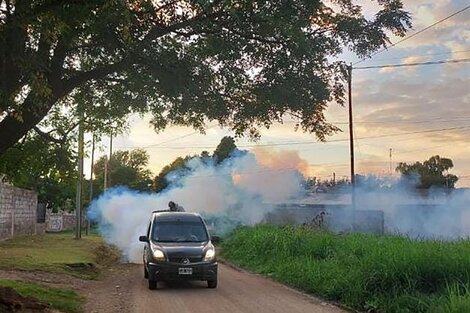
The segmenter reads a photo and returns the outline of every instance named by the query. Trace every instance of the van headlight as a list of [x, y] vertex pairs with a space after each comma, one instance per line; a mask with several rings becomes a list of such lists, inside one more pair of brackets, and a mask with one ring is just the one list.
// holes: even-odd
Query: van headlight
[[207, 250], [205, 254], [204, 261], [210, 261], [214, 260], [215, 256], [215, 249], [213, 246], [211, 247]]
[[164, 251], [162, 251], [158, 249], [151, 250], [153, 251], [153, 256], [156, 260], [163, 261], [165, 260], [165, 256], [163, 252]]
[[156, 246], [152, 244], [151, 247], [152, 252], [153, 256], [153, 258], [157, 261], [164, 261], [166, 260], [164, 252], [156, 247]]

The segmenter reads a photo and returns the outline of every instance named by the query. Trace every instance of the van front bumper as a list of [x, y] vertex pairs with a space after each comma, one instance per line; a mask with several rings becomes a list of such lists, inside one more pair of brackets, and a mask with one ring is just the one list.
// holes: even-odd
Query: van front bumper
[[[217, 262], [210, 263], [199, 263], [189, 264], [185, 265], [176, 263], [148, 263], [147, 267], [149, 276], [149, 280], [164, 281], [204, 281], [208, 280], [210, 281], [217, 280], [218, 266]], [[192, 274], [179, 274], [179, 268], [192, 268]]]

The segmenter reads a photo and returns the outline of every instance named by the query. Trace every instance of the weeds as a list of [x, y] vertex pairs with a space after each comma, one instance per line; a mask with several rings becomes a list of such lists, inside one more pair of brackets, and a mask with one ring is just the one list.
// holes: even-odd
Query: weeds
[[453, 242], [435, 241], [415, 241], [411, 239], [395, 236], [379, 236], [358, 234], [338, 235], [300, 227], [262, 225], [254, 227], [242, 227], [226, 238], [223, 245], [224, 257], [240, 265], [261, 273], [268, 274], [280, 281], [333, 301], [337, 301], [361, 311], [402, 313], [407, 312], [453, 313], [470, 312], [470, 294], [468, 290], [470, 263], [470, 242], [466, 241]]

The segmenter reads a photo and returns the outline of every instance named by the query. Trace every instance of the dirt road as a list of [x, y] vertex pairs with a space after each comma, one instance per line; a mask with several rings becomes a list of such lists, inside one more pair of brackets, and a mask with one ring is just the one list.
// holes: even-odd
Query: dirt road
[[205, 282], [178, 283], [167, 285], [163, 283], [158, 283], [158, 289], [152, 291], [147, 288], [147, 281], [143, 278], [142, 265], [128, 264], [121, 264], [107, 268], [103, 274], [103, 278], [99, 280], [83, 280], [64, 274], [41, 272], [34, 271], [0, 270], [0, 278], [17, 280], [37, 283], [51, 287], [73, 289], [86, 298], [84, 313], [144, 313], [148, 312], [173, 313], [222, 313], [226, 312], [235, 313], [344, 313], [346, 312], [321, 301], [254, 274], [240, 271], [219, 263], [219, 285], [217, 289], [209, 289]]
[[153, 312], [176, 313], [197, 313], [201, 312], [210, 313], [230, 312], [235, 313], [287, 313], [340, 313], [344, 311], [322, 302], [314, 298], [307, 296], [257, 275], [239, 271], [219, 263], [219, 288], [209, 290], [204, 282], [181, 283], [169, 285], [160, 282], [156, 291], [148, 290], [146, 282], [142, 277], [141, 266], [136, 267], [135, 271], [131, 301], [132, 305], [129, 311], [137, 313]]

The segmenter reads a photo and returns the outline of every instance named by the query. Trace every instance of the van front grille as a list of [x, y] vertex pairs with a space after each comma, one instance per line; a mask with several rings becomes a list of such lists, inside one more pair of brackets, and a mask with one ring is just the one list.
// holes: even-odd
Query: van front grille
[[203, 258], [201, 257], [188, 257], [190, 258], [182, 257], [170, 257], [169, 260], [169, 262], [175, 263], [179, 263], [183, 264], [183, 261], [186, 259], [190, 260], [189, 261], [189, 263], [194, 263], [201, 262]]

